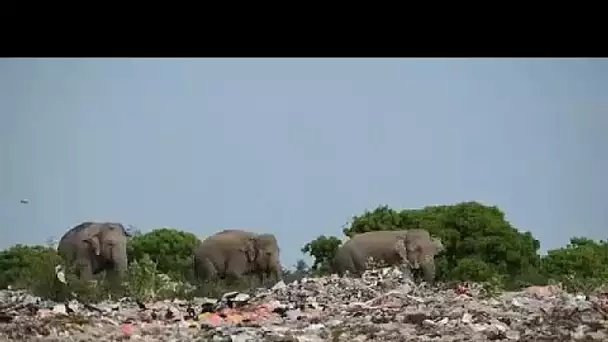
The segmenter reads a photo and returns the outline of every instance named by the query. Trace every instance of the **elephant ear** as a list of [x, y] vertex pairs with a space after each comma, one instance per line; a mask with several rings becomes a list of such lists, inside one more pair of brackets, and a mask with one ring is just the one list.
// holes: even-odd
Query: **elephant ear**
[[276, 237], [272, 234], [261, 234], [256, 237], [255, 240], [256, 249], [259, 251], [264, 251], [271, 254], [274, 253], [279, 253], [280, 251]]
[[397, 235], [395, 246], [394, 246], [396, 251], [403, 260], [407, 260], [407, 250], [405, 240], [406, 240], [406, 236], [400, 235], [398, 237]]
[[83, 240], [85, 243], [89, 244], [95, 255], [99, 256], [100, 254], [100, 245], [99, 236], [97, 234], [89, 236]]
[[251, 262], [255, 259], [257, 255], [256, 242], [256, 238], [254, 237], [249, 237], [245, 239], [245, 241], [244, 245], [241, 249], [245, 254], [248, 260]]
[[431, 242], [431, 243], [435, 250], [435, 254], [438, 254], [444, 250], [445, 248], [441, 241], [441, 239], [437, 237], [432, 237]]

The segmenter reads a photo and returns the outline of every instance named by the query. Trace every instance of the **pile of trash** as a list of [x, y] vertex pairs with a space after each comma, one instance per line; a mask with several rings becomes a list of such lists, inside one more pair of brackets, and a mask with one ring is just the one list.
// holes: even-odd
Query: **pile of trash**
[[556, 286], [532, 287], [520, 292], [510, 292], [492, 297], [483, 296], [481, 287], [472, 285], [428, 287], [424, 284], [416, 284], [405, 278], [398, 269], [387, 268], [367, 272], [360, 278], [339, 277], [335, 275], [327, 277], [307, 278], [288, 284], [280, 282], [270, 289], [259, 289], [250, 293], [227, 292], [220, 299], [196, 298], [191, 301], [178, 300], [142, 303], [126, 298], [116, 302], [103, 302], [96, 305], [86, 305], [78, 302], [58, 303], [44, 301], [26, 293], [6, 290], [0, 292], [0, 340], [20, 341], [186, 341], [338, 341], [360, 342], [367, 341], [550, 341], [608, 341], [608, 294], [599, 293], [593, 297], [566, 293]]

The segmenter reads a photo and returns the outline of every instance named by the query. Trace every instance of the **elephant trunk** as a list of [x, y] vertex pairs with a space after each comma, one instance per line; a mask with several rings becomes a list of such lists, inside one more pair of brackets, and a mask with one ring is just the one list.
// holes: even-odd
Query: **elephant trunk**
[[264, 252], [262, 251], [256, 258], [253, 264], [253, 271], [258, 274], [259, 279], [261, 284], [266, 284], [268, 281], [273, 282], [279, 281], [282, 277], [281, 276], [281, 266], [277, 256], [270, 252]]
[[275, 258], [274, 262], [271, 266], [269, 274], [272, 278], [273, 276], [273, 281], [279, 282], [282, 278], [282, 267], [279, 259]]
[[425, 280], [427, 283], [431, 283], [434, 281], [436, 273], [436, 268], [433, 256], [432, 256], [425, 258], [420, 265], [421, 270], [422, 269], [424, 276]]
[[127, 264], [126, 260], [121, 260], [117, 262], [116, 263], [116, 271], [118, 275], [122, 277], [126, 274], [127, 268]]
[[111, 260], [113, 261], [114, 271], [118, 276], [122, 278], [126, 273], [128, 265], [128, 258], [125, 247], [117, 246], [113, 246], [111, 253]]

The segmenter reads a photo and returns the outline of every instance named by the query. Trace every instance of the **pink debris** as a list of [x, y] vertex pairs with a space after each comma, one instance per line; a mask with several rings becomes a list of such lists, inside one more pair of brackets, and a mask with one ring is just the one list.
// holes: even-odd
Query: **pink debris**
[[222, 324], [223, 320], [218, 314], [214, 313], [204, 313], [206, 314], [201, 314], [199, 317], [202, 321], [215, 327], [216, 327]]
[[456, 294], [461, 295], [465, 295], [470, 296], [470, 293], [468, 287], [460, 284], [458, 284], [455, 289]]
[[123, 334], [127, 337], [129, 337], [133, 334], [134, 330], [134, 328], [132, 324], [124, 324], [121, 326], [121, 330]]

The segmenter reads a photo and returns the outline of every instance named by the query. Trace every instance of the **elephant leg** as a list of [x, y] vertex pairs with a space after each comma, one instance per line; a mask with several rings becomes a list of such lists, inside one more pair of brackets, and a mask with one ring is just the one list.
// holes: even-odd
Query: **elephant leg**
[[420, 246], [414, 243], [406, 243], [405, 246], [405, 252], [407, 260], [407, 261], [412, 269], [419, 269], [420, 267], [421, 259], [421, 255]]
[[424, 256], [423, 260], [421, 261], [420, 266], [423, 272], [425, 280], [427, 283], [432, 284], [434, 281], [436, 273], [436, 270], [434, 258], [433, 254], [428, 256]]
[[272, 284], [275, 284], [281, 280], [281, 272], [275, 268], [272, 268], [272, 269], [262, 272], [259, 273], [260, 284], [264, 287], [269, 286]]
[[407, 256], [407, 264], [413, 269], [419, 269], [420, 267], [420, 263], [419, 261], [420, 257], [420, 253], [419, 253], [415, 251], [408, 251]]
[[115, 276], [120, 279], [124, 278], [124, 277], [127, 272], [128, 267], [128, 263], [126, 259], [124, 260], [121, 259], [113, 262], [111, 267], [107, 270], [114, 276]]
[[401, 267], [404, 272], [407, 272], [406, 276], [411, 278], [411, 269], [417, 268], [416, 258], [417, 258], [416, 254], [407, 248], [406, 244], [403, 239], [398, 239], [398, 240], [395, 246], [395, 250], [400, 260], [399, 263], [401, 263]]
[[341, 277], [346, 275], [346, 274], [349, 269], [349, 267], [348, 263], [351, 263], [351, 261], [347, 260], [347, 258], [343, 256], [340, 256], [340, 258], [334, 261], [334, 271]]
[[105, 278], [114, 284], [119, 284], [122, 279], [123, 279], [124, 275], [124, 273], [114, 268], [110, 268], [106, 270], [106, 274]]
[[412, 271], [408, 263], [407, 265], [406, 263], [405, 267], [402, 268], [403, 273], [403, 277], [404, 279], [413, 280], [414, 278]]
[[93, 278], [93, 271], [91, 263], [89, 260], [84, 260], [82, 259], [77, 261], [77, 266], [76, 268], [78, 272], [78, 276], [80, 279], [87, 280], [92, 280]]
[[229, 260], [226, 265], [226, 270], [225, 275], [227, 282], [232, 283], [238, 282], [242, 277], [245, 272], [245, 268], [247, 264], [247, 260], [244, 258], [234, 257]]
[[342, 270], [344, 274], [349, 273], [350, 277], [355, 277], [359, 275], [361, 269], [364, 269], [364, 265], [360, 260], [356, 258], [351, 254], [346, 258], [345, 258]]
[[341, 250], [332, 262], [334, 269], [339, 276], [347, 276], [357, 276], [360, 270], [364, 265], [359, 262], [360, 256], [351, 249], [347, 250]]
[[363, 273], [368, 269], [369, 265], [369, 258], [366, 256], [356, 252], [353, 252], [351, 255], [350, 264], [349, 262], [350, 271], [353, 275], [354, 276], [362, 276]]
[[123, 278], [124, 278], [125, 272], [113, 268], [106, 270], [106, 276], [111, 279], [114, 279], [119, 280]]
[[217, 278], [219, 273], [215, 265], [208, 259], [204, 257], [204, 259], [197, 261], [195, 265], [195, 271], [197, 280], [201, 282]]
[[259, 272], [258, 275], [258, 280], [261, 287], [266, 287], [266, 282], [267, 284], [269, 278], [269, 273], [265, 272]]
[[275, 283], [276, 283], [282, 280], [282, 272], [280, 269], [274, 268], [270, 270], [269, 274], [269, 278]]

